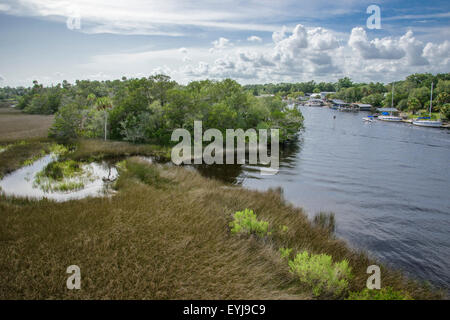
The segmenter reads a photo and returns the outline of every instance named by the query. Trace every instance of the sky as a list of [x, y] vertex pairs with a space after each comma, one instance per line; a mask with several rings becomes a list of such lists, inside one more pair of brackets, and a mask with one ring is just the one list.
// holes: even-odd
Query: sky
[[[31, 86], [34, 79], [49, 86], [65, 80], [73, 82], [77, 79], [101, 80], [140, 77], [163, 73], [184, 84], [194, 80], [232, 78], [243, 84], [314, 81], [332, 81], [347, 76], [358, 82], [389, 82], [403, 79], [409, 74], [422, 72], [441, 73], [450, 72], [450, 1], [401, 0], [379, 1], [351, 0], [332, 1], [326, 0], [255, 0], [245, 1], [223, 0], [70, 0], [0, 0], [0, 86]], [[367, 9], [372, 5], [378, 6], [380, 14], [379, 29], [372, 26], [374, 11]]]

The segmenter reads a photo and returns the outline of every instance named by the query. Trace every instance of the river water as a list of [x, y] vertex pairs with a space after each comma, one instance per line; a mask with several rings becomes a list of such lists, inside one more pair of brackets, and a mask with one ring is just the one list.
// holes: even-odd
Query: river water
[[300, 107], [305, 119], [305, 127], [296, 143], [281, 152], [280, 171], [276, 176], [262, 176], [257, 168], [244, 165], [199, 166], [198, 170], [204, 175], [247, 187], [261, 190], [281, 186], [287, 200], [305, 209], [311, 217], [319, 211], [331, 211], [335, 213], [337, 224], [337, 236], [348, 241], [351, 246], [369, 251], [372, 256], [391, 266], [401, 269], [410, 276], [422, 279], [449, 290], [450, 282], [450, 130], [418, 127], [409, 124], [380, 122], [366, 123], [361, 120], [367, 113], [352, 113], [340, 112], [326, 108]]

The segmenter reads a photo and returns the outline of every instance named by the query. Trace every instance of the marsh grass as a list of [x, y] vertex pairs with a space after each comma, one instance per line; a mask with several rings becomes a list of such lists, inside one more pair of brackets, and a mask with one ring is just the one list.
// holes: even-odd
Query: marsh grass
[[132, 156], [143, 156], [154, 157], [159, 160], [170, 160], [170, 149], [168, 148], [155, 145], [141, 144], [136, 144], [120, 141], [108, 141], [93, 139], [81, 140], [75, 143], [76, 147], [74, 152], [69, 155], [71, 159], [79, 161], [88, 161], [118, 158]]
[[330, 234], [332, 234], [335, 232], [336, 228], [335, 216], [334, 213], [330, 212], [319, 212], [314, 216], [313, 220], [313, 224], [318, 227], [322, 229]]
[[119, 177], [115, 184], [115, 188], [119, 189], [123, 187], [128, 183], [130, 179], [135, 179], [142, 183], [152, 186], [156, 188], [163, 188], [167, 187], [168, 183], [171, 182], [170, 180], [161, 176], [159, 171], [156, 165], [149, 165], [149, 163], [144, 160], [137, 157], [133, 157], [128, 160], [124, 161], [118, 165], [119, 173]]
[[6, 146], [4, 151], [0, 153], [0, 178], [9, 173], [40, 158], [44, 154], [48, 153], [50, 144], [46, 142], [38, 140], [31, 140], [27, 141], [23, 141], [16, 143], [11, 143], [2, 145]]
[[63, 161], [55, 161], [50, 163], [41, 171], [37, 173], [33, 185], [46, 192], [54, 192], [56, 191], [65, 192], [77, 190], [84, 188], [86, 182], [89, 182], [95, 180], [91, 168], [87, 165], [83, 165], [80, 163], [73, 160], [67, 160]]
[[35, 115], [25, 114], [19, 110], [12, 108], [0, 108], [0, 142], [13, 142], [19, 140], [42, 139], [47, 138], [49, 129], [53, 122], [54, 116]]
[[[280, 255], [280, 248], [289, 248], [295, 252], [325, 253], [331, 256], [335, 263], [347, 259], [353, 275], [348, 284], [349, 291], [360, 291], [365, 287], [367, 266], [377, 263], [363, 253], [351, 250], [347, 245], [311, 223], [302, 210], [285, 203], [280, 193], [275, 191], [261, 192], [229, 187], [217, 181], [201, 177], [198, 173], [171, 166], [152, 165], [135, 158], [127, 160], [129, 175], [121, 176], [116, 196], [105, 198], [89, 198], [61, 203], [46, 200], [36, 201], [8, 197], [0, 199], [0, 299], [270, 299], [313, 299], [310, 287], [301, 284]], [[233, 213], [251, 207], [259, 218], [280, 230], [263, 239], [249, 235], [237, 237], [231, 234], [229, 226]], [[398, 272], [381, 267], [383, 285], [409, 294], [416, 299], [441, 297], [423, 285], [406, 279]], [[82, 290], [66, 290], [66, 268], [73, 263], [81, 267]], [[140, 173], [142, 168], [155, 171], [147, 176]], [[159, 183], [156, 175], [165, 181]]]

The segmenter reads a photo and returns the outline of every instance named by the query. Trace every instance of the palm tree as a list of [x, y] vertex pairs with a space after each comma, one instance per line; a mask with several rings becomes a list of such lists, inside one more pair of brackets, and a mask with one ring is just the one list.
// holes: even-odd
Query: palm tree
[[409, 99], [407, 104], [408, 106], [408, 108], [414, 115], [416, 111], [420, 109], [421, 105], [419, 100], [416, 98], [412, 98], [410, 99]]
[[97, 99], [96, 104], [98, 110], [104, 110], [105, 120], [105, 142], [107, 139], [107, 109], [111, 109], [112, 107], [112, 103], [109, 97], [102, 97]]

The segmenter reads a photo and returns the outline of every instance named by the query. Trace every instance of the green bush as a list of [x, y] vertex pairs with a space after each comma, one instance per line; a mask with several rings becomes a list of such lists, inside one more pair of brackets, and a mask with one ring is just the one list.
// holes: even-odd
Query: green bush
[[261, 221], [258, 220], [255, 213], [251, 209], [246, 209], [243, 211], [239, 211], [234, 214], [234, 220], [230, 223], [231, 231], [234, 234], [238, 233], [255, 234], [262, 237], [266, 235], [270, 235], [271, 234], [268, 230], [269, 223], [266, 221], [261, 220]]
[[306, 250], [301, 253], [298, 253], [294, 259], [289, 261], [289, 265], [291, 272], [297, 275], [301, 283], [303, 283], [311, 287], [312, 291], [315, 296], [326, 295], [337, 297], [343, 294], [348, 289], [348, 281], [351, 277], [351, 269], [348, 264], [347, 259], [337, 263], [333, 263], [331, 256], [324, 254], [309, 254]]
[[410, 296], [399, 291], [395, 291], [392, 287], [387, 287], [379, 290], [365, 288], [364, 290], [357, 292], [351, 292], [346, 300], [413, 300]]
[[287, 258], [287, 259], [289, 258], [291, 253], [293, 249], [291, 248], [280, 248], [279, 250], [282, 258]]

